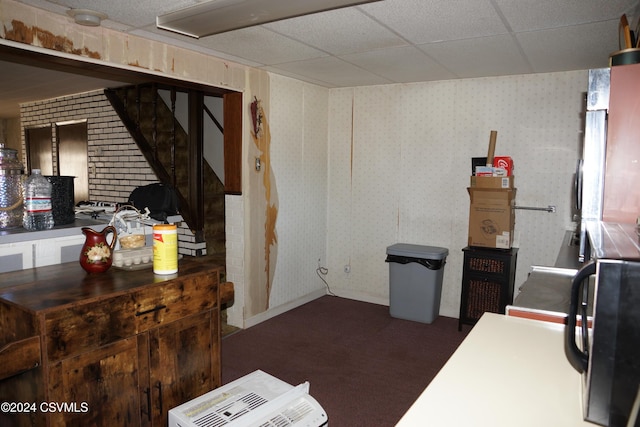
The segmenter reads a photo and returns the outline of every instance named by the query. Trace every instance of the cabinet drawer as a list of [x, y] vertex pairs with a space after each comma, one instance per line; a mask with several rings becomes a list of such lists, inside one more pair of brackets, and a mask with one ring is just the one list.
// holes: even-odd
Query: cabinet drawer
[[56, 361], [135, 335], [135, 306], [130, 295], [126, 294], [104, 300], [100, 300], [45, 314], [45, 333], [46, 353], [50, 361]]
[[190, 315], [215, 308], [217, 304], [218, 280], [217, 274], [196, 275], [180, 280], [168, 282], [164, 285], [146, 289], [134, 293], [132, 297], [135, 309], [134, 314], [137, 334], [162, 324], [171, 322]]
[[509, 259], [495, 258], [483, 256], [478, 256], [468, 255], [465, 260], [467, 270], [471, 272], [495, 274], [500, 275], [504, 275], [509, 273]]
[[45, 316], [46, 342], [46, 352], [52, 362], [132, 336], [156, 326], [176, 320], [183, 317], [216, 307], [217, 301], [218, 274], [188, 276], [164, 282], [125, 294], [80, 305], [49, 313]]

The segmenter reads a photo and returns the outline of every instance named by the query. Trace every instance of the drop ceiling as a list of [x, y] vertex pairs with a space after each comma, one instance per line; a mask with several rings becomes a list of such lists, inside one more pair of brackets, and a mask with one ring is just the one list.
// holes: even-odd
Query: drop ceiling
[[206, 53], [229, 60], [330, 88], [565, 71], [604, 67], [608, 65], [609, 54], [620, 49], [618, 26], [621, 14], [626, 14], [634, 31], [640, 15], [640, 0], [386, 0], [279, 21], [205, 37], [198, 39], [156, 28], [156, 16], [202, 3], [194, 0], [18, 0], [23, 3], [68, 17], [70, 25], [75, 25], [66, 12], [71, 8], [92, 9], [109, 15], [101, 26]]

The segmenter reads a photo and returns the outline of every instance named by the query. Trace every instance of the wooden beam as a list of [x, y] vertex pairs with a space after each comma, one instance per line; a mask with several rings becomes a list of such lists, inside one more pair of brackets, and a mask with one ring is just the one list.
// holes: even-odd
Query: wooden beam
[[234, 92], [225, 94], [223, 99], [224, 113], [224, 157], [225, 185], [225, 193], [228, 194], [238, 195], [242, 194], [242, 116], [242, 105], [243, 93]]

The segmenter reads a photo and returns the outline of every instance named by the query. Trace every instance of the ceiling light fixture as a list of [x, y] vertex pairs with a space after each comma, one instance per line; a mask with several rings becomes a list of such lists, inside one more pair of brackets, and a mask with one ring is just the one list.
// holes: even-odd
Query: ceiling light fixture
[[74, 18], [74, 20], [77, 24], [85, 26], [93, 26], [91, 27], [99, 26], [102, 20], [109, 18], [106, 14], [99, 12], [87, 9], [71, 9], [67, 11], [68, 15]]
[[215, 0], [199, 4], [188, 8], [156, 17], [157, 28], [162, 29], [197, 38], [276, 21], [315, 13], [373, 2], [381, 0], [223, 0]]

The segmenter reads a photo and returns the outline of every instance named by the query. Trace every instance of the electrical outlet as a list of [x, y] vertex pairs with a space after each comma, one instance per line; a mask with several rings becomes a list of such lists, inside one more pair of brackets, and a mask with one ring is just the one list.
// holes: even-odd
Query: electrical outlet
[[344, 272], [345, 274], [349, 274], [351, 271], [351, 266], [348, 264], [344, 266]]

